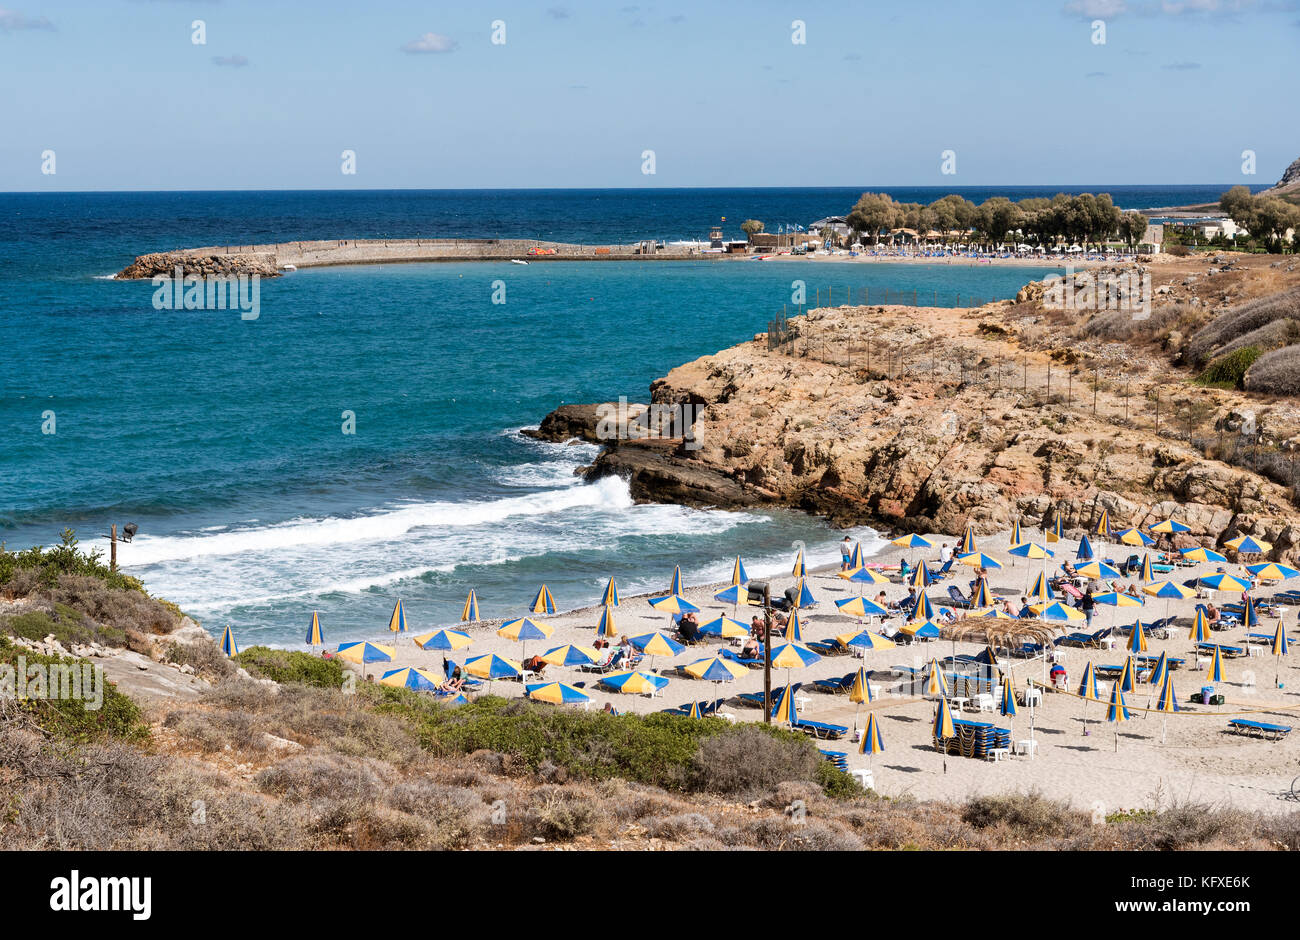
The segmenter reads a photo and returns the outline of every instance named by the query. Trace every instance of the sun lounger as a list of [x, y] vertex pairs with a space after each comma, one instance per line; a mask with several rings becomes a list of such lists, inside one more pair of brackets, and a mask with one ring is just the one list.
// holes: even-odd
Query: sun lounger
[[814, 680], [812, 686], [819, 691], [835, 694], [847, 693], [851, 688], [858, 673], [854, 672], [841, 677], [826, 679]]
[[[763, 706], [763, 693], [760, 691], [751, 693], [741, 693], [736, 696], [740, 701], [761, 709]], [[772, 704], [774, 705], [784, 690], [773, 687], [771, 695]], [[794, 683], [791, 687], [792, 694], [796, 694], [802, 687], [802, 683]]]
[[[1221, 655], [1225, 658], [1239, 658], [1247, 655], [1246, 651], [1243, 647], [1219, 645]], [[1202, 642], [1197, 645], [1198, 652], [1210, 655], [1212, 655], [1216, 644]]]
[[1092, 643], [1092, 635], [1087, 633], [1077, 632], [1073, 632], [1056, 638], [1053, 641], [1054, 645], [1061, 646], [1087, 647]]
[[1235, 719], [1228, 722], [1230, 732], [1273, 741], [1279, 740], [1287, 735], [1291, 730], [1290, 726], [1286, 726], [1242, 719]]
[[847, 655], [852, 652], [848, 647], [842, 646], [836, 639], [832, 639], [823, 641], [805, 641], [804, 645], [823, 656], [830, 656]]
[[845, 726], [808, 720], [800, 718], [792, 725], [795, 729], [808, 733], [819, 739], [836, 740], [843, 738], [849, 733], [849, 728]]
[[972, 606], [969, 601], [960, 591], [956, 585], [950, 585], [947, 590], [952, 606], [961, 609], [968, 609]]
[[848, 772], [847, 756], [845, 752], [831, 752], [820, 750], [818, 751], [834, 766], [841, 771]]

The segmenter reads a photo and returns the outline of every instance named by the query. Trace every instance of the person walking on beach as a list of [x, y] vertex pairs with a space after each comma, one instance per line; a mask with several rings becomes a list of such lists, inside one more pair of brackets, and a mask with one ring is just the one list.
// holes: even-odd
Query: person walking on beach
[[946, 542], [941, 546], [939, 558], [940, 564], [946, 564], [952, 559], [952, 551], [950, 547]]
[[852, 552], [852, 546], [850, 537], [847, 534], [843, 539], [840, 546], [842, 559], [840, 571], [848, 570], [850, 565], [850, 560]]
[[1079, 607], [1086, 616], [1088, 628], [1091, 626], [1095, 606], [1095, 602], [1092, 593], [1091, 584], [1079, 602]]

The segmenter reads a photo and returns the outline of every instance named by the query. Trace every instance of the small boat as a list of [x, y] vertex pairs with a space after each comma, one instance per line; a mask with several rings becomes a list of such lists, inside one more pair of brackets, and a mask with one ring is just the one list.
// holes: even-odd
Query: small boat
[[280, 270], [284, 272], [296, 272], [296, 265], [289, 263], [287, 263], [281, 266]]
[[522, 265], [528, 265], [529, 262], [525, 260], [514, 259], [510, 259], [511, 263]]

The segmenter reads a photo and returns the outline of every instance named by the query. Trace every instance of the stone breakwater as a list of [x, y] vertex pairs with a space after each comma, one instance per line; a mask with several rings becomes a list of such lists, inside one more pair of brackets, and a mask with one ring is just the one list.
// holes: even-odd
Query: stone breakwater
[[119, 279], [147, 279], [159, 275], [171, 275], [179, 265], [184, 275], [213, 276], [251, 275], [276, 276], [287, 267], [302, 268], [325, 266], [424, 262], [487, 261], [650, 261], [725, 260], [730, 256], [693, 250], [657, 249], [652, 241], [627, 245], [588, 245], [516, 239], [350, 239], [201, 247], [140, 255], [133, 263], [115, 276]]

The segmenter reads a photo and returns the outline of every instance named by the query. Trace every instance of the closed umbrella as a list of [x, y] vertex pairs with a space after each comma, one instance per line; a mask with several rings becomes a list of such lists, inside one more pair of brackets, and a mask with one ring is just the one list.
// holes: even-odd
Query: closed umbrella
[[312, 647], [323, 644], [323, 632], [320, 623], [319, 616], [317, 611], [313, 611], [307, 632], [306, 638], [306, 642]]
[[602, 594], [600, 603], [606, 607], [616, 607], [620, 605], [620, 597], [615, 580], [612, 577], [608, 579], [607, 584]]
[[1167, 739], [1167, 728], [1168, 714], [1181, 710], [1178, 704], [1171, 674], [1165, 674], [1160, 691], [1156, 701], [1156, 709], [1165, 715], [1162, 720], [1162, 745]]
[[730, 584], [734, 586], [745, 585], [749, 579], [742, 562], [741, 557], [737, 554], [733, 567]]
[[1275, 673], [1275, 687], [1281, 688], [1280, 679], [1280, 662], [1282, 657], [1288, 654], [1289, 648], [1289, 642], [1284, 629], [1282, 620], [1280, 617], [1271, 646], [1271, 652], [1277, 661], [1277, 669]]
[[884, 748], [883, 739], [875, 713], [869, 713], [866, 727], [864, 729], [858, 753], [869, 755], [883, 752]]
[[396, 603], [388, 625], [389, 632], [405, 632], [407, 629], [407, 625], [404, 608], [402, 602], [399, 598]]
[[1119, 724], [1131, 719], [1119, 682], [1114, 683], [1107, 714], [1107, 721], [1115, 723], [1115, 750], [1118, 751]]
[[229, 658], [236, 656], [239, 652], [237, 644], [230, 626], [224, 628], [222, 637], [221, 646], [223, 654]]
[[601, 637], [612, 638], [617, 636], [618, 632], [614, 617], [612, 605], [607, 605], [603, 607], [596, 628], [596, 634]]
[[1090, 542], [1086, 534], [1081, 539], [1076, 554], [1076, 560], [1083, 561], [1091, 561], [1094, 557], [1094, 553]]
[[471, 589], [464, 604], [461, 617], [461, 622], [477, 622], [480, 618], [478, 601], [475, 590]]
[[547, 586], [543, 583], [528, 608], [531, 613], [538, 614], [552, 614], [556, 612], [556, 607], [554, 599]]
[[683, 580], [680, 565], [675, 565], [668, 593], [671, 595], [680, 595], [683, 590]]

